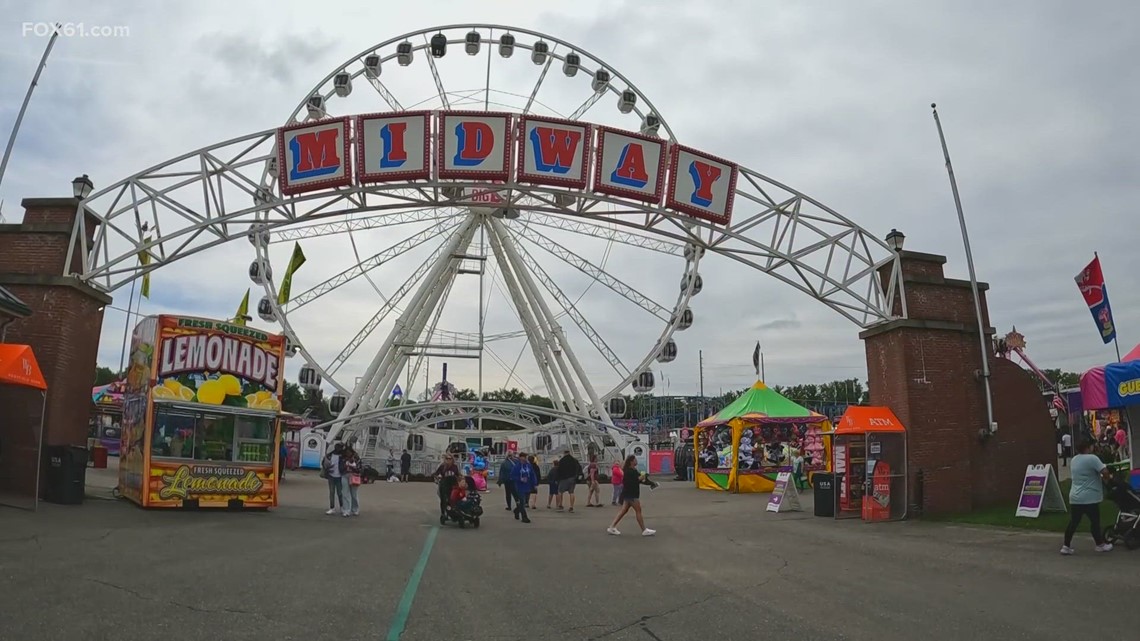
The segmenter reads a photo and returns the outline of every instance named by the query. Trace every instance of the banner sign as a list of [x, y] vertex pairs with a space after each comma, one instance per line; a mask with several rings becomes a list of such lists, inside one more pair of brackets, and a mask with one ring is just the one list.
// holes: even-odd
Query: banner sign
[[1103, 343], [1107, 344], [1116, 339], [1116, 333], [1104, 278], [1098, 255], [1074, 278], [1100, 332]]
[[151, 391], [152, 399], [277, 411], [281, 410], [281, 394], [283, 390], [284, 337], [221, 321], [173, 316], [159, 316], [154, 385]]
[[1110, 364], [1104, 367], [1105, 390], [1108, 405], [1112, 407], [1124, 407], [1140, 403], [1140, 361], [1126, 361], [1126, 362]]
[[777, 512], [802, 511], [799, 493], [792, 479], [790, 472], [781, 472], [777, 476], [772, 494], [766, 508], [766, 512]]
[[1047, 511], [1068, 512], [1057, 478], [1051, 465], [1029, 465], [1027, 467], [1015, 516], [1022, 517], [1037, 518], [1043, 510]]
[[245, 507], [273, 507], [273, 471], [270, 467], [248, 468], [238, 465], [216, 464], [191, 464], [153, 459], [150, 468], [148, 507], [181, 506], [184, 500], [198, 500], [202, 507], [213, 505], [226, 506], [230, 500], [237, 499], [243, 501]]
[[519, 184], [564, 187], [666, 207], [678, 213], [723, 225], [730, 224], [739, 167], [729, 161], [649, 135], [580, 122], [503, 112], [455, 111], [410, 111], [367, 114], [299, 123], [277, 129], [277, 177], [282, 195], [291, 195], [352, 185], [422, 180], [486, 181], [491, 184], [473, 190], [494, 190], [506, 195]]

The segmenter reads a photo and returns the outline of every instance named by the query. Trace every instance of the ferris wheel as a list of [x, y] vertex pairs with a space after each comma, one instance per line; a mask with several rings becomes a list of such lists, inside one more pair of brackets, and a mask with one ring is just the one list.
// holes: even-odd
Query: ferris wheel
[[[625, 412], [623, 393], [654, 390], [654, 367], [673, 361], [685, 347], [678, 334], [697, 322], [692, 303], [704, 286], [698, 267], [706, 249], [697, 230], [682, 220], [662, 235], [660, 206], [607, 199], [580, 189], [514, 190], [503, 184], [428, 181], [403, 189], [358, 193], [347, 205], [303, 211], [305, 223], [279, 227], [254, 222], [248, 235], [255, 252], [248, 274], [265, 292], [256, 309], [262, 321], [279, 323], [294, 352], [302, 357], [301, 383], [307, 387], [332, 386], [331, 409], [342, 416], [386, 405], [398, 389], [411, 398], [417, 389], [440, 385], [426, 367], [434, 357], [462, 372], [458, 385], [484, 392], [509, 387], [550, 398], [557, 409], [608, 423]], [[343, 114], [464, 110], [539, 116], [600, 124], [676, 143], [668, 123], [645, 95], [615, 68], [581, 48], [541, 32], [495, 25], [454, 25], [411, 32], [376, 45], [344, 61], [304, 96], [283, 124], [309, 123]], [[310, 257], [298, 274], [287, 299], [281, 296], [272, 266], [280, 272], [298, 242]], [[268, 204], [280, 192], [279, 169], [273, 157], [265, 165], [257, 195]], [[259, 220], [275, 215], [267, 206]]]

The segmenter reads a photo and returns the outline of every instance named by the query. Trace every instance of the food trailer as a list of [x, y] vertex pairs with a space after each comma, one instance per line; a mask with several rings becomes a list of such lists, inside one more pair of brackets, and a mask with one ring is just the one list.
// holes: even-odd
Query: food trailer
[[243, 508], [269, 508], [277, 505], [277, 466], [285, 337], [223, 321], [178, 316], [162, 315], [144, 318], [134, 329], [122, 411], [119, 483], [121, 495], [144, 507], [181, 508], [216, 507]]

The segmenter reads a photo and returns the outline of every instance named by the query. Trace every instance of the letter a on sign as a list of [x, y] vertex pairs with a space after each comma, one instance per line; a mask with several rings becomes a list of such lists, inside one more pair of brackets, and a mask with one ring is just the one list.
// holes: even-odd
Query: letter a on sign
[[466, 179], [500, 181], [505, 182], [509, 180], [512, 155], [512, 138], [511, 115], [506, 113], [466, 111], [446, 111], [439, 114], [439, 128], [440, 140], [437, 157], [438, 173], [440, 179]]
[[385, 113], [356, 116], [356, 153], [357, 171], [360, 183], [371, 183], [425, 179], [430, 178], [430, 112], [426, 111]]
[[589, 149], [592, 133], [592, 125], [577, 122], [528, 116], [522, 116], [520, 120], [520, 137], [518, 143], [517, 181], [521, 183], [542, 184], [585, 189], [588, 183], [589, 161]]
[[599, 126], [593, 190], [599, 193], [657, 204], [661, 201], [665, 180], [665, 142], [659, 139]]
[[730, 223], [738, 170], [735, 164], [677, 144], [673, 149], [670, 161], [670, 174], [665, 203], [670, 209], [726, 226]]
[[288, 195], [348, 185], [352, 182], [351, 160], [349, 138], [350, 127], [348, 117], [318, 122], [318, 124], [302, 123], [278, 129], [277, 138], [278, 166], [282, 193]]

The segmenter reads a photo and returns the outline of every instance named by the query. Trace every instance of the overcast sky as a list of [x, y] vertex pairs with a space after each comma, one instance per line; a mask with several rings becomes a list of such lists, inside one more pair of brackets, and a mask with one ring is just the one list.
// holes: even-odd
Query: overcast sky
[[[1133, 112], [1140, 101], [1139, 8], [1132, 2], [702, 2], [549, 2], [300, 3], [278, 2], [0, 2], [0, 130], [6, 136], [46, 41], [24, 23], [56, 21], [128, 28], [119, 38], [60, 38], [34, 97], [0, 191], [8, 223], [18, 220], [20, 198], [69, 195], [72, 177], [89, 173], [98, 188], [201, 146], [280, 125], [316, 83], [355, 53], [407, 31], [466, 20], [532, 28], [572, 42], [614, 66], [649, 96], [682, 142], [740, 163], [809, 194], [880, 237], [896, 226], [907, 234], [907, 249], [948, 255], [949, 276], [967, 277], [958, 225], [929, 103], [939, 103], [967, 216], [979, 278], [990, 283], [991, 322], [1003, 333], [1016, 324], [1038, 366], [1082, 370], [1115, 357], [1102, 343], [1072, 279], [1097, 251], [1102, 258], [1123, 352], [1140, 340], [1140, 291], [1130, 280], [1140, 269], [1133, 223], [1140, 136]], [[706, 289], [693, 302], [698, 324], [678, 337], [679, 359], [658, 367], [672, 393], [696, 393], [699, 383], [698, 350], [703, 350], [705, 392], [741, 388], [751, 383], [751, 346], [764, 342], [768, 379], [777, 385], [866, 376], [858, 328], [826, 307], [771, 278], [714, 255], [703, 268]], [[252, 248], [243, 242], [194, 256], [157, 272], [143, 313], [173, 312], [228, 318], [247, 287]], [[616, 351], [632, 360], [649, 350], [659, 329], [614, 295], [554, 261], [549, 270]], [[305, 342], [329, 360], [380, 304], [368, 283], [358, 281], [299, 322]], [[675, 298], [680, 265], [625, 246], [581, 245], [583, 255], [663, 302]], [[308, 288], [347, 266], [353, 250], [346, 235], [305, 244], [310, 260], [293, 287]], [[99, 363], [118, 367], [125, 315], [113, 308], [106, 313]], [[447, 327], [466, 332], [479, 298], [466, 290], [445, 317]], [[506, 300], [491, 287], [489, 332], [515, 330]], [[375, 278], [387, 295], [426, 254], [412, 255]], [[518, 54], [495, 80], [508, 86], [534, 67]], [[423, 69], [401, 89], [424, 99], [436, 91]], [[605, 365], [586, 343], [574, 345], [605, 388]], [[451, 379], [461, 387], [475, 387], [474, 364], [456, 362]], [[362, 256], [393, 242], [393, 235], [357, 236]], [[497, 356], [512, 365], [524, 346], [518, 340], [494, 347]], [[527, 351], [515, 373], [541, 393]], [[347, 377], [364, 370], [369, 356], [361, 351], [344, 367]], [[489, 388], [506, 380], [503, 366], [487, 363]], [[456, 72], [451, 80], [464, 88], [482, 85]], [[289, 247], [283, 243], [273, 256], [282, 271]], [[128, 290], [115, 291], [115, 306], [125, 308]], [[374, 97], [373, 104], [348, 113], [386, 108]], [[604, 123], [610, 117], [592, 112], [584, 119]]]

